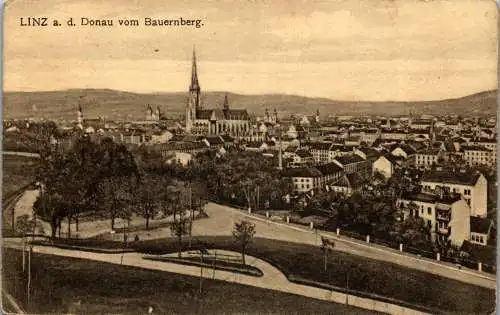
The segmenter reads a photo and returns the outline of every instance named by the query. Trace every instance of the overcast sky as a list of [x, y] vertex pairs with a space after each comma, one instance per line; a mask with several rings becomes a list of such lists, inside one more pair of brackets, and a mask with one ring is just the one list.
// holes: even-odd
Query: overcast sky
[[[57, 90], [71, 88], [106, 88], [138, 92], [157, 92], [186, 91], [189, 85], [192, 48], [196, 45], [201, 91], [227, 91], [246, 94], [283, 93], [347, 100], [426, 100], [456, 97], [497, 88], [497, 9], [494, 1], [478, 0], [366, 0], [308, 1], [291, 0], [193, 1], [71, 0], [32, 1], [10, 0], [4, 14], [5, 65], [4, 88], [9, 91]], [[19, 18], [28, 16], [41, 16], [58, 19], [62, 24], [71, 17], [78, 21], [83, 17], [107, 19], [139, 18], [142, 26], [125, 28], [117, 25], [113, 27], [20, 27]], [[172, 19], [181, 17], [203, 19], [204, 27], [148, 27], [142, 25], [145, 17]]]

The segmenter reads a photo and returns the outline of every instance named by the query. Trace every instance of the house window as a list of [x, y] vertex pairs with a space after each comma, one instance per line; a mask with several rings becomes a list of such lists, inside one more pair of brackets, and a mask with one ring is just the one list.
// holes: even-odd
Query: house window
[[430, 215], [431, 215], [432, 211], [431, 207], [428, 207], [427, 210], [427, 214]]

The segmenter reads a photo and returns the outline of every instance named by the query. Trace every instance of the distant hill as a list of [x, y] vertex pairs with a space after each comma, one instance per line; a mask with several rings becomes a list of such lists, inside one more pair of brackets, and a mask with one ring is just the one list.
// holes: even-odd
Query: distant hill
[[[95, 118], [101, 115], [114, 120], [140, 120], [144, 118], [147, 104], [151, 104], [155, 109], [157, 105], [169, 117], [178, 117], [183, 116], [188, 92], [160, 93], [143, 94], [105, 89], [72, 89], [63, 91], [37, 92], [4, 92], [3, 118], [17, 118], [42, 117], [49, 119], [75, 119], [79, 99], [83, 104], [84, 116], [88, 118]], [[425, 114], [458, 114], [463, 115], [492, 114], [496, 113], [497, 105], [497, 90], [478, 93], [460, 98], [435, 101], [397, 102], [339, 101], [323, 98], [313, 98], [301, 96], [280, 94], [246, 95], [228, 93], [229, 103], [232, 108], [246, 108], [250, 112], [261, 116], [266, 108], [279, 110], [280, 116], [287, 116], [293, 113], [313, 115], [318, 108], [322, 115], [402, 115], [411, 112]], [[225, 92], [207, 92], [202, 94], [202, 101], [207, 108], [221, 107]]]

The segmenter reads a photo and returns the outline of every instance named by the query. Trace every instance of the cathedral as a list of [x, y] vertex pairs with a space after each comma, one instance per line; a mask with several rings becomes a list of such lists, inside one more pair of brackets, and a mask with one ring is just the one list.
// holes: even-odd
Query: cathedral
[[159, 121], [164, 119], [164, 118], [163, 114], [158, 106], [156, 110], [154, 112], [151, 106], [152, 105], [147, 105], [146, 111], [146, 115], [145, 120], [148, 121]]
[[227, 95], [225, 95], [222, 108], [206, 109], [202, 108], [200, 100], [200, 85], [198, 79], [196, 59], [195, 51], [193, 51], [191, 82], [189, 88], [189, 95], [186, 106], [185, 131], [190, 134], [207, 135], [229, 135], [235, 137], [241, 137], [247, 135], [250, 131], [250, 117], [246, 109], [230, 109], [229, 103]]

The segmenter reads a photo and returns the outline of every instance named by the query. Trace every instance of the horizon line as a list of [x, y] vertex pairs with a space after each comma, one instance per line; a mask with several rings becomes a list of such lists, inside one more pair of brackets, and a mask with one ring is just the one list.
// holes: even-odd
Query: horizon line
[[[323, 99], [340, 102], [355, 102], [392, 103], [430, 102], [434, 102], [459, 99], [488, 92], [497, 92], [499, 95], [499, 90], [497, 87], [496, 89], [484, 90], [473, 93], [460, 96], [439, 99], [425, 100], [360, 100], [336, 99], [328, 97], [316, 96], [309, 96], [297, 94], [292, 94], [281, 92], [256, 94], [252, 93], [235, 92], [220, 90], [209, 90], [201, 93], [202, 96], [205, 93], [227, 93], [244, 96], [256, 96], [279, 95], [299, 97], [314, 99]], [[184, 93], [188, 94], [188, 91], [159, 91], [139, 92], [106, 88], [66, 88], [68, 89], [52, 90], [37, 90], [33, 91], [11, 90], [3, 90], [3, 93], [47, 93], [62, 92], [76, 90], [95, 90], [120, 92], [143, 95], [152, 94], [173, 94]]]

